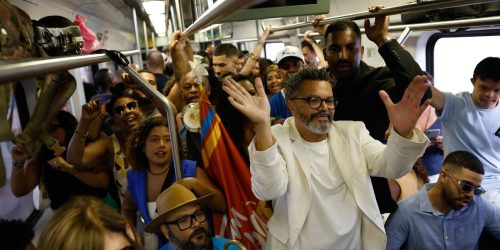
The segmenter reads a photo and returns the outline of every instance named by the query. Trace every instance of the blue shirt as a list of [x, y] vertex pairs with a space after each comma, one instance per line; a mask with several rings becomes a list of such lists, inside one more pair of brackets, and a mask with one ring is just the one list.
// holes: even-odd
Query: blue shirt
[[[431, 144], [431, 145], [427, 147], [422, 158], [423, 163], [426, 170], [429, 176], [438, 174], [441, 168], [441, 166], [444, 160], [443, 150], [442, 150], [435, 145], [436, 144]], [[441, 122], [440, 118], [436, 120], [436, 122], [428, 129], [442, 129]]]
[[495, 191], [500, 193], [500, 137], [495, 136], [495, 132], [500, 128], [500, 105], [490, 109], [483, 109], [476, 106], [473, 101], [469, 92], [463, 92], [455, 95], [449, 93], [445, 93], [445, 103], [442, 111], [440, 117], [442, 121], [444, 142], [444, 154], [445, 156], [452, 152], [460, 150], [467, 151], [472, 153], [479, 158], [483, 165], [485, 173], [482, 183], [482, 187], [491, 192]]
[[[224, 245], [228, 239], [220, 237], [213, 237], [211, 238], [213, 246], [213, 250], [222, 250], [224, 249]], [[167, 244], [160, 248], [160, 250], [172, 250], [171, 245], [169, 244]], [[234, 245], [230, 245], [228, 249], [231, 250], [239, 250], [239, 248], [238, 247]]]
[[273, 95], [269, 100], [270, 106], [271, 112], [270, 110], [271, 116], [272, 117], [273, 117], [278, 120], [287, 118], [291, 116], [292, 116], [292, 114], [288, 109], [284, 95], [282, 91], [284, 91], [283, 90]]
[[399, 203], [399, 208], [389, 218], [385, 225], [387, 237], [387, 249], [401, 249], [404, 244], [403, 249], [458, 249], [462, 250], [471, 249], [476, 249], [483, 228], [485, 229], [498, 239], [500, 239], [500, 208], [496, 207], [479, 196], [474, 196], [466, 206], [459, 210], [450, 210], [447, 215], [433, 209], [428, 197], [428, 190], [435, 184], [426, 184], [420, 191], [411, 196]]

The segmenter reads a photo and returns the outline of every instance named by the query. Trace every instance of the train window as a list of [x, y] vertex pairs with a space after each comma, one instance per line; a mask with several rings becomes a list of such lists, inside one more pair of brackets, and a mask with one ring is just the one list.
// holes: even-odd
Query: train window
[[[261, 54], [261, 57], [264, 57], [273, 61], [275, 61], [277, 55], [279, 51], [283, 49], [285, 46], [286, 45], [282, 42], [269, 42], [265, 44], [265, 55]], [[263, 53], [264, 53], [264, 51], [262, 52]]]
[[481, 31], [463, 32], [460, 34], [440, 34], [435, 37], [430, 37], [429, 42], [431, 49], [428, 53], [427, 69], [433, 74], [436, 87], [443, 91], [455, 93], [466, 91], [471, 92], [473, 87], [470, 81], [475, 67], [479, 61], [489, 56], [500, 57], [500, 49], [497, 48], [500, 41], [500, 30], [490, 30], [488, 31]]

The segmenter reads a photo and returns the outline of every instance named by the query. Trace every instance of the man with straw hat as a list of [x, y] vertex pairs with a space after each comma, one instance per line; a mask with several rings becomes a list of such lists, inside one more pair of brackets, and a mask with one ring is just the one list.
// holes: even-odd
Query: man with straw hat
[[[158, 216], [145, 226], [145, 231], [152, 233], [160, 233], [169, 240], [169, 243], [162, 247], [161, 250], [168, 250], [172, 249], [176, 250], [193, 249], [207, 249], [222, 250], [228, 239], [217, 237], [210, 237], [211, 233], [206, 216], [202, 209], [206, 207], [214, 197], [214, 193], [197, 198], [194, 193], [185, 187], [179, 184], [173, 184], [159, 195], [156, 201]], [[229, 249], [238, 249], [230, 245]]]

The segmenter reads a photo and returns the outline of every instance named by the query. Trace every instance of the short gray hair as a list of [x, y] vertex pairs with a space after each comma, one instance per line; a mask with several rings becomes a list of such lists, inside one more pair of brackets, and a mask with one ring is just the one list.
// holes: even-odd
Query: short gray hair
[[308, 80], [312, 80], [325, 81], [329, 82], [332, 88], [334, 87], [335, 81], [331, 78], [326, 70], [321, 70], [314, 67], [309, 67], [302, 70], [292, 75], [288, 80], [285, 86], [286, 94], [286, 100], [290, 100], [291, 98], [295, 97], [296, 92], [298, 92], [302, 87], [304, 81]]

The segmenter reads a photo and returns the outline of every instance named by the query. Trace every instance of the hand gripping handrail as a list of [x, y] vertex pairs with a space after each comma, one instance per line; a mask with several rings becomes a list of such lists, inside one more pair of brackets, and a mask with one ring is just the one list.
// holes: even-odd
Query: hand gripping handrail
[[[471, 5], [494, 2], [496, 2], [499, 0], [478, 0], [474, 1], [466, 0], [435, 0], [431, 1], [420, 1], [413, 3], [406, 4], [398, 6], [384, 8], [376, 12], [372, 12], [366, 11], [332, 17], [325, 18], [318, 23], [323, 24], [328, 24], [338, 20], [345, 19], [357, 20], [361, 19], [370, 18], [382, 15], [391, 15], [412, 12], [424, 11], [449, 8], [463, 6]], [[273, 31], [280, 31], [299, 28], [310, 26], [312, 22], [301, 22], [299, 23], [285, 25], [277, 27], [273, 27]]]
[[[401, 25], [393, 25], [388, 27], [389, 32], [402, 31], [408, 26], [412, 31], [435, 30], [457, 28], [483, 27], [487, 26], [498, 25], [500, 22], [500, 16], [493, 16], [491, 17], [474, 18], [466, 19], [456, 20], [436, 22], [424, 23], [413, 24]], [[320, 33], [314, 32], [309, 34], [311, 36], [320, 36]], [[363, 33], [365, 32], [364, 28], [360, 28], [361, 32]], [[304, 36], [304, 34], [297, 35], [300, 37]]]
[[136, 82], [137, 82], [140, 89], [153, 99], [153, 103], [160, 103], [165, 112], [167, 120], [171, 143], [172, 149], [172, 154], [176, 179], [178, 180], [182, 178], [179, 150], [178, 145], [177, 127], [175, 122], [175, 118], [172, 109], [172, 105], [170, 101], [154, 87], [143, 79], [133, 68], [129, 66], [128, 59], [121, 53], [117, 51], [105, 50], [105, 54], [121, 67], [124, 71], [128, 73], [131, 78]]
[[218, 0], [211, 8], [206, 11], [192, 24], [182, 32], [182, 35], [187, 37], [204, 28], [214, 23], [225, 17], [230, 13], [234, 13], [240, 10], [248, 8], [256, 5], [265, 1], [266, 0]]

